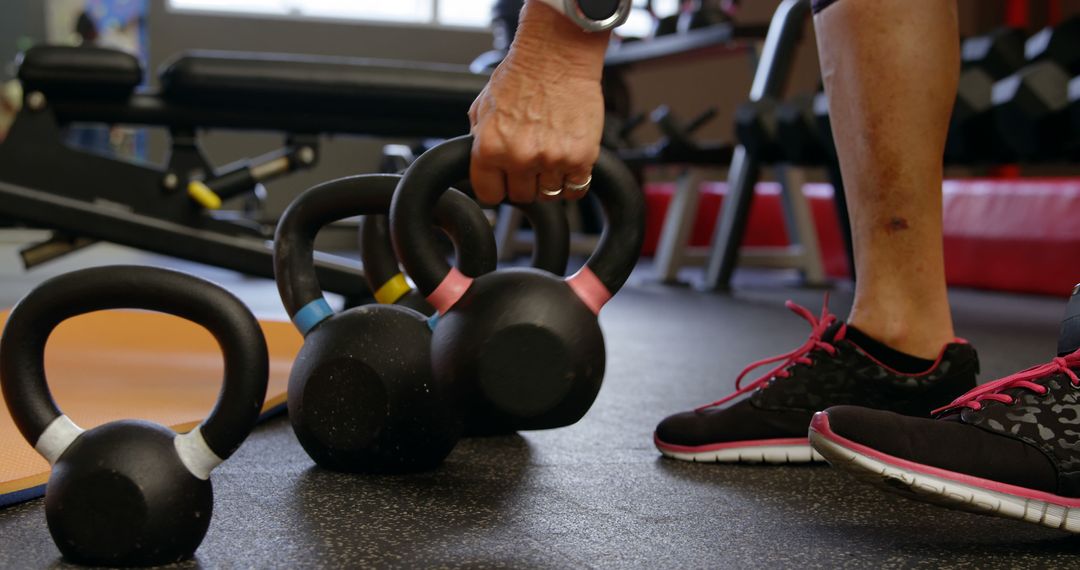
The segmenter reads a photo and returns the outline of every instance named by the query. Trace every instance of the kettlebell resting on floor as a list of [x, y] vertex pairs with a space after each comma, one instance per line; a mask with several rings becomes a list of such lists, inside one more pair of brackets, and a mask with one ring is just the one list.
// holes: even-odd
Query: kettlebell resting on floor
[[[68, 561], [95, 566], [142, 566], [166, 564], [191, 557], [206, 534], [214, 505], [209, 473], [236, 450], [255, 426], [266, 391], [269, 369], [267, 346], [259, 325], [243, 303], [226, 290], [194, 276], [156, 268], [112, 266], [80, 270], [48, 280], [28, 294], [13, 310], [0, 340], [0, 382], [9, 411], [20, 432], [53, 467], [45, 497], [46, 521], [57, 546]], [[225, 357], [223, 389], [209, 417], [190, 432], [179, 435], [164, 426], [144, 421], [115, 421], [84, 431], [59, 410], [47, 386], [44, 364], [45, 346], [52, 331], [66, 319], [90, 312], [117, 308], [135, 308], [172, 314], [203, 326], [215, 337]]]
[[475, 408], [469, 411], [499, 417], [519, 429], [544, 429], [574, 424], [588, 411], [600, 388], [605, 367], [605, 348], [596, 313], [626, 281], [636, 262], [644, 236], [644, 200], [630, 172], [612, 153], [603, 150], [594, 170], [593, 188], [608, 221], [596, 250], [578, 274], [566, 279], [532, 269], [508, 269], [472, 279], [449, 267], [427, 230], [438, 198], [453, 184], [467, 177], [473, 137], [467, 136], [445, 142], [419, 157], [405, 174], [394, 196], [390, 218], [393, 243], [404, 268], [439, 314], [431, 345], [435, 377], [441, 382], [462, 387]]

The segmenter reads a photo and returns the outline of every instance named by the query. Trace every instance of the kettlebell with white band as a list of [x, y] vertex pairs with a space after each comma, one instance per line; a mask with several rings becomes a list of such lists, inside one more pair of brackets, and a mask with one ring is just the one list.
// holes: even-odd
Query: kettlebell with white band
[[[47, 524], [57, 546], [68, 561], [94, 566], [143, 566], [167, 564], [193, 556], [210, 524], [213, 502], [210, 472], [237, 449], [256, 424], [265, 397], [269, 370], [267, 346], [259, 324], [241, 301], [218, 286], [191, 275], [150, 267], [114, 266], [80, 270], [50, 279], [33, 290], [12, 310], [0, 341], [0, 383], [10, 413], [21, 434], [53, 465], [45, 496]], [[45, 345], [52, 331], [65, 320], [89, 312], [121, 308], [143, 309], [175, 315], [201, 325], [215, 337], [224, 355], [224, 379], [219, 398], [208, 418], [188, 433], [180, 434], [158, 424], [133, 420], [115, 421], [84, 431], [59, 410], [48, 388], [44, 366]]]
[[[374, 174], [334, 180], [307, 190], [288, 207], [278, 225], [275, 241], [275, 275], [281, 299], [292, 320], [305, 339], [291, 371], [288, 388], [289, 418], [299, 441], [310, 456], [322, 467], [344, 472], [407, 472], [435, 468], [451, 452], [462, 432], [462, 418], [457, 396], [449, 386], [432, 379], [430, 357], [431, 330], [424, 314], [398, 305], [365, 305], [334, 314], [324, 298], [313, 266], [314, 240], [320, 229], [331, 223], [352, 216], [386, 213], [398, 181], [398, 175]], [[434, 239], [431, 227], [434, 219], [453, 240], [462, 273], [475, 276], [495, 269], [496, 248], [486, 216], [470, 198], [456, 191], [445, 194], [424, 227]]]
[[[366, 278], [378, 302], [408, 307], [429, 316], [435, 313], [434, 307], [417, 291], [409, 285], [400, 271], [397, 258], [392, 246], [387, 216], [365, 216], [362, 221], [360, 250]], [[568, 219], [562, 203], [548, 201], [515, 206], [525, 215], [534, 233], [534, 244], [531, 266], [559, 276], [565, 273], [569, 257], [570, 244]], [[483, 407], [470, 406], [466, 403], [467, 408], [471, 408], [464, 418], [465, 423], [464, 434], [468, 436], [484, 436], [511, 433], [515, 429], [498, 418], [485, 416]]]
[[586, 413], [599, 391], [605, 368], [605, 346], [597, 318], [599, 311], [628, 279], [639, 254], [644, 235], [645, 201], [629, 170], [611, 153], [603, 150], [594, 168], [592, 190], [605, 213], [606, 225], [596, 250], [577, 274], [565, 279], [530, 268], [504, 269], [472, 279], [455, 270], [439, 255], [436, 244], [425, 230], [434, 213], [434, 205], [451, 184], [467, 177], [473, 137], [467, 136], [445, 142], [422, 155], [406, 171], [394, 196], [390, 217], [393, 245], [404, 268], [439, 315], [432, 339], [432, 365], [438, 382], [463, 387], [468, 402], [477, 402], [487, 413], [502, 417], [519, 429], [543, 429], [573, 424]]

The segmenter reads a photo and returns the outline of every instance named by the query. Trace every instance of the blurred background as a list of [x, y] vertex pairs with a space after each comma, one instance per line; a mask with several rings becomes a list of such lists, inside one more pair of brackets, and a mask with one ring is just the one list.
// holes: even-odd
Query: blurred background
[[[7, 0], [0, 19], [0, 138], [11, 123], [23, 95], [16, 80], [18, 55], [37, 44], [87, 45], [121, 49], [135, 55], [144, 66], [144, 90], [160, 88], [157, 72], [172, 59], [189, 50], [218, 50], [374, 58], [466, 66], [501, 42], [499, 34], [492, 35], [493, 0], [345, 1], [345, 0]], [[730, 147], [738, 143], [735, 112], [746, 102], [766, 31], [780, 1], [730, 1], [635, 0], [635, 13], [619, 31], [610, 53], [633, 52], [630, 63], [616, 66], [614, 93], [619, 121], [637, 118], [632, 133], [616, 144], [622, 151], [648, 149], [668, 143], [671, 137], [653, 111], [663, 107], [670, 118], [708, 117], [693, 131], [693, 141], [710, 141]], [[379, 171], [387, 144], [416, 145], [421, 137], [321, 135], [317, 165], [265, 183], [269, 191], [260, 205], [260, 217], [273, 221], [299, 192], [319, 182], [362, 172]], [[1007, 226], [1013, 234], [989, 237], [1015, 245], [1042, 239], [1024, 234], [1046, 209], [1061, 210], [1078, 194], [1073, 160], [1008, 159], [949, 161], [947, 176], [952, 180], [1031, 180], [1052, 177], [1059, 186], [1008, 190], [1010, 200], [1021, 194], [1048, 192], [1069, 199], [1033, 209]], [[960, 0], [961, 38], [977, 37], [1006, 26], [1025, 37], [1080, 15], [1080, 3], [1055, 0]], [[76, 126], [67, 134], [67, 142], [115, 155], [161, 165], [173, 144], [164, 129]], [[644, 254], [652, 255], [663, 247], [659, 242], [668, 203], [677, 191], [672, 185], [688, 172], [680, 159], [649, 160], [636, 166], [650, 200], [650, 236]], [[199, 133], [199, 142], [209, 161], [218, 166], [259, 155], [280, 146], [281, 134], [215, 129]], [[718, 208], [730, 175], [726, 160], [695, 166], [702, 194], [689, 245], [705, 246], [713, 241]], [[948, 245], [951, 259], [964, 255], [980, 265], [949, 273], [951, 284], [1038, 293], [1060, 292], [1064, 276], [1049, 285], [1005, 282], [986, 277], [979, 260], [986, 250]], [[813, 93], [821, 87], [812, 25], [807, 18], [794, 52], [785, 97]], [[842, 222], [832, 208], [813, 203], [827, 279], [849, 278], [843, 250]], [[725, 13], [719, 23], [737, 31], [724, 39], [698, 43], [692, 33], [681, 46], [668, 50], [686, 30], [674, 31], [679, 12], [702, 10], [707, 4]], [[781, 244], [799, 231], [791, 226], [790, 215], [774, 205], [756, 206], [747, 229], [746, 240], [765, 245]], [[831, 202], [828, 165], [806, 163], [798, 174], [811, 195]], [[985, 218], [981, 211], [1016, 211], [1015, 202], [1001, 201], [979, 208], [971, 205], [971, 193], [986, 192], [958, 186], [968, 224]], [[788, 217], [788, 230], [777, 233], [760, 222]], [[665, 280], [681, 280], [683, 266], [677, 263], [663, 271]], [[349, 249], [356, 242], [351, 234], [343, 234], [333, 249]], [[778, 179], [774, 169], [762, 169], [759, 180], [767, 184]], [[666, 52], [657, 56], [640, 47], [664, 43]], [[1080, 236], [1056, 235], [1052, 239], [1067, 244], [1079, 243]], [[758, 194], [776, 195], [775, 187], [758, 188]], [[998, 273], [1017, 273], [1016, 266], [1002, 266]], [[1018, 249], [1015, 258], [1030, 258], [1030, 251]], [[599, 225], [585, 220], [586, 231]]]

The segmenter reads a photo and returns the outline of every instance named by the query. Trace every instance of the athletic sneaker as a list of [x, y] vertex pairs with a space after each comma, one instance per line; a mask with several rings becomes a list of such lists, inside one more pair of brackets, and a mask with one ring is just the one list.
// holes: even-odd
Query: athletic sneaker
[[916, 419], [887, 412], [847, 406], [833, 407], [815, 416], [809, 429], [813, 448], [834, 465], [866, 481], [912, 498], [964, 510], [1016, 519], [1080, 534], [1080, 376], [1080, 350], [973, 390], [937, 412], [936, 419]]
[[[927, 417], [934, 408], [945, 404], [975, 385], [978, 363], [974, 348], [960, 338], [946, 345], [935, 361], [926, 360], [919, 370], [903, 372], [887, 365], [866, 350], [865, 345], [872, 343], [886, 351], [894, 352], [842, 322], [825, 307], [817, 318], [808, 310], [789, 301], [787, 307], [808, 321], [813, 326], [809, 339], [793, 351], [749, 365], [737, 378], [735, 393], [697, 409], [668, 417], [657, 426], [654, 436], [655, 445], [663, 455], [677, 459], [700, 462], [747, 462], [794, 463], [822, 461], [822, 457], [812, 450], [807, 439], [807, 428], [814, 413], [834, 405], [853, 404]], [[741, 380], [753, 370], [770, 363], [779, 364], [744, 387]], [[850, 337], [864, 338], [862, 347]], [[752, 392], [750, 396], [731, 404], [733, 400]]]

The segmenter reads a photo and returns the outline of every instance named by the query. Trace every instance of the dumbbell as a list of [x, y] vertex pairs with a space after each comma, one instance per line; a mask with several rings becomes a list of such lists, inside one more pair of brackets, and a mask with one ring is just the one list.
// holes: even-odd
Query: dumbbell
[[632, 136], [634, 131], [644, 124], [647, 116], [645, 113], [638, 113], [626, 118], [613, 113], [606, 113], [601, 143], [603, 147], [615, 150], [633, 148], [637, 146]]
[[977, 161], [1000, 162], [1009, 159], [1011, 154], [998, 135], [992, 111], [991, 95], [994, 82], [1007, 76], [1021, 67], [1024, 62], [1024, 35], [1022, 31], [1002, 26], [986, 34], [965, 39], [961, 45], [962, 70], [959, 77], [957, 95], [950, 121], [945, 156], [947, 162], [969, 163]]
[[822, 92], [795, 96], [791, 100], [778, 104], [775, 99], [769, 98], [743, 103], [736, 111], [736, 137], [749, 153], [767, 162], [782, 161], [800, 165], [817, 165], [835, 159], [836, 153], [833, 141], [827, 96]]
[[683, 12], [679, 15], [676, 26], [678, 33], [685, 33], [694, 30], [721, 24], [729, 24], [732, 20], [730, 14], [723, 7], [721, 0], [694, 0], [691, 9]]
[[664, 138], [659, 144], [664, 147], [679, 150], [697, 148], [697, 143], [692, 139], [692, 134], [704, 126], [718, 114], [717, 108], [711, 107], [707, 109], [690, 121], [684, 124], [675, 115], [667, 105], [660, 105], [650, 113], [650, 119], [662, 133]]
[[1053, 28], [1046, 28], [1035, 34], [1025, 42], [1025, 55], [1029, 64], [1018, 71], [994, 83], [991, 94], [994, 116], [998, 133], [1005, 144], [1019, 157], [1026, 160], [1043, 160], [1063, 157], [1070, 136], [1080, 136], [1068, 130], [1069, 79], [1080, 73], [1080, 16], [1075, 16]]
[[776, 133], [781, 155], [790, 163], [800, 165], [817, 165], [835, 157], [828, 114], [828, 101], [823, 92], [797, 95], [776, 108]]

